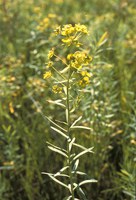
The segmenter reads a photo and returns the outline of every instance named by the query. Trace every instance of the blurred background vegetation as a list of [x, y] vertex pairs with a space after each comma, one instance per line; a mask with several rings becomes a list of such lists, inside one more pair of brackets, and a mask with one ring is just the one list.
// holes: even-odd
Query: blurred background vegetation
[[135, 151], [136, 143], [136, 33], [136, 2], [133, 0], [74, 0], [0, 0], [0, 200], [62, 200], [65, 195], [65, 191], [61, 187], [54, 183], [47, 177], [41, 174], [42, 171], [55, 172], [63, 165], [63, 161], [61, 157], [54, 154], [47, 149], [46, 140], [51, 141], [61, 142], [57, 135], [50, 130], [49, 124], [43, 117], [44, 113], [52, 118], [57, 118], [63, 114], [60, 110], [47, 102], [53, 96], [51, 90], [43, 79], [43, 73], [46, 69], [47, 55], [49, 49], [57, 44], [57, 38], [54, 38], [53, 31], [58, 25], [80, 23], [86, 25], [91, 33], [90, 38], [87, 42], [88, 48], [95, 44], [104, 32], [108, 31], [109, 37], [108, 43], [104, 45], [100, 52], [100, 57], [95, 64], [101, 66], [94, 68], [92, 82], [88, 88], [88, 92], [82, 99], [79, 112], [83, 114], [85, 122], [92, 128], [90, 133], [80, 132], [78, 138], [80, 143], [87, 146], [94, 146], [95, 154], [84, 157], [80, 167], [85, 171], [93, 178], [97, 179], [99, 183], [86, 186], [85, 189], [89, 200], [135, 200], [136, 153]]

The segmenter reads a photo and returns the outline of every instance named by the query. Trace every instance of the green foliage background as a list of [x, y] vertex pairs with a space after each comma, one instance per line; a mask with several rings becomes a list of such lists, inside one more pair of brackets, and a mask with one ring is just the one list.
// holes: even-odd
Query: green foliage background
[[[48, 104], [47, 100], [53, 95], [43, 79], [43, 73], [46, 69], [47, 55], [50, 48], [57, 44], [57, 39], [52, 34], [55, 27], [59, 25], [81, 23], [87, 26], [91, 34], [90, 40], [86, 42], [88, 46], [95, 45], [104, 32], [108, 31], [109, 35], [108, 43], [104, 45], [97, 62], [101, 67], [94, 69], [94, 75], [92, 79], [92, 83], [88, 88], [89, 92], [82, 98], [79, 113], [83, 113], [85, 121], [93, 130], [89, 133], [79, 132], [75, 133], [80, 143], [87, 146], [94, 146], [95, 154], [83, 158], [80, 167], [92, 177], [98, 180], [98, 183], [90, 185], [85, 188], [89, 200], [135, 200], [135, 192], [136, 157], [135, 153], [136, 139], [136, 69], [135, 65], [136, 61], [136, 3], [132, 0], [90, 0], [45, 0], [14, 0], [0, 0], [0, 200], [51, 200], [55, 199], [62, 200], [65, 192], [61, 187], [55, 184], [47, 177], [41, 174], [42, 171], [48, 171], [55, 172], [63, 165], [63, 161], [60, 156], [56, 156], [46, 148], [46, 140], [55, 141], [59, 144], [61, 143], [60, 138], [53, 132], [49, 129], [49, 124], [44, 118], [44, 114], [54, 119], [59, 117], [63, 117], [63, 113], [56, 107]], [[46, 18], [48, 19], [43, 30], [38, 30], [37, 27]]]

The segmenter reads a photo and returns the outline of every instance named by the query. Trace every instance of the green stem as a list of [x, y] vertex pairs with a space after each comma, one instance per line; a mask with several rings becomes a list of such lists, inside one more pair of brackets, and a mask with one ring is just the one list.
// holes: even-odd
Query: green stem
[[[70, 75], [71, 77], [70, 67], [68, 73], [68, 78], [66, 88], [67, 88], [66, 101], [66, 109], [67, 107], [66, 113], [67, 111], [66, 115], [67, 119], [66, 118], [67, 122], [67, 134], [69, 138], [70, 139], [71, 139], [70, 130], [71, 121], [70, 120], [70, 106], [69, 102], [70, 98], [69, 100], [70, 94], [69, 90], [70, 86]], [[68, 140], [67, 141], [67, 147], [68, 157], [69, 173], [70, 180], [71, 190], [72, 200], [74, 200], [74, 191], [73, 187], [74, 189], [73, 182], [73, 178], [72, 169], [72, 165], [70, 157], [71, 153], [70, 155], [69, 143], [70, 144]]]

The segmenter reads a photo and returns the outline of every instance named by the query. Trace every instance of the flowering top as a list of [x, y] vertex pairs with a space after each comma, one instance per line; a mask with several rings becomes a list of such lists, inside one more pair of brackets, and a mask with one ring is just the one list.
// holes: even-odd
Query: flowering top
[[80, 37], [85, 34], [88, 34], [88, 31], [86, 26], [85, 25], [77, 24], [74, 25], [70, 24], [66, 24], [68, 25], [64, 25], [61, 29], [61, 27], [59, 27], [55, 30], [56, 34], [60, 34], [62, 36], [62, 40], [60, 40], [64, 43], [63, 44], [68, 46], [75, 45], [77, 47], [81, 46], [82, 45], [79, 41]]
[[[63, 95], [64, 92], [65, 94], [66, 81], [69, 77], [69, 84], [72, 86], [79, 88], [83, 88], [87, 86], [90, 83], [92, 75], [90, 72], [90, 63], [91, 63], [93, 59], [88, 50], [84, 49], [84, 46], [82, 46], [82, 49], [80, 48], [81, 44], [79, 40], [82, 36], [88, 34], [87, 27], [84, 25], [77, 24], [73, 25], [72, 24], [68, 24], [61, 27], [59, 26], [55, 31], [58, 36], [58, 33], [60, 37], [59, 43], [60, 41], [60, 45], [57, 45], [57, 48], [52, 48], [49, 52], [47, 56], [48, 57], [48, 61], [46, 67], [47, 71], [44, 73], [43, 78], [45, 79], [49, 79], [50, 84], [54, 93], [58, 93]], [[69, 52], [62, 56], [58, 55], [58, 51], [60, 55], [60, 53], [62, 49], [62, 45], [66, 46], [68, 51], [65, 52]], [[61, 61], [60, 66], [58, 65], [58, 61]], [[61, 49], [58, 48], [60, 47]]]

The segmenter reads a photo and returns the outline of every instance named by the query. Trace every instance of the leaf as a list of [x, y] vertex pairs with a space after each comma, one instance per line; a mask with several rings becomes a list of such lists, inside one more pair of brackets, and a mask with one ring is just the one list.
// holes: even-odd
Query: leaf
[[69, 145], [69, 151], [71, 151], [73, 143], [75, 142], [75, 136], [71, 141]]
[[73, 172], [76, 172], [77, 169], [79, 164], [79, 159], [77, 159], [74, 164], [73, 168]]
[[41, 172], [41, 174], [50, 175], [55, 175], [53, 173]]
[[101, 37], [97, 44], [98, 47], [102, 46], [107, 40], [108, 38], [108, 32], [105, 32]]
[[55, 121], [65, 125], [67, 125], [67, 123], [63, 121], [57, 120], [55, 120]]
[[14, 166], [0, 166], [0, 170], [10, 170], [14, 169]]
[[61, 131], [56, 128], [52, 126], [51, 125], [51, 129], [55, 130], [55, 131], [64, 137], [68, 139], [68, 136]]
[[72, 193], [71, 188], [71, 184], [68, 184], [68, 186], [70, 193]]
[[51, 142], [46, 142], [47, 144], [57, 149], [61, 150], [65, 152], [68, 152], [66, 150], [59, 147], [50, 143]]
[[79, 121], [83, 118], [82, 117], [81, 115], [77, 120], [75, 120], [71, 126], [72, 127]]
[[49, 121], [54, 125], [59, 128], [65, 132], [67, 132], [67, 130], [66, 130], [51, 120], [49, 117], [45, 116], [48, 120]]
[[61, 75], [62, 74], [68, 71], [69, 70], [69, 66], [60, 71]]
[[66, 197], [62, 200], [69, 200], [73, 197], [71, 195]]
[[76, 188], [77, 193], [80, 197], [80, 200], [87, 200], [87, 199], [84, 192], [83, 191], [78, 185]]
[[74, 129], [81, 129], [92, 130], [90, 127], [80, 126], [73, 126], [69, 128]]
[[70, 167], [68, 166], [63, 167], [59, 172], [56, 173], [60, 173], [64, 171]]
[[48, 176], [57, 183], [68, 189], [69, 189], [67, 185], [55, 178], [54, 176], [50, 175]]
[[54, 176], [58, 176], [59, 175], [67, 169], [70, 167], [68, 166], [63, 167], [60, 171], [59, 171], [55, 174], [54, 175]]
[[79, 158], [81, 156], [87, 153], [93, 153], [91, 150], [94, 148], [92, 147], [90, 148], [85, 150], [81, 152], [72, 159], [75, 160]]
[[78, 171], [76, 171], [76, 174], [81, 175], [88, 175], [86, 173]]
[[79, 182], [79, 186], [90, 183], [98, 182], [98, 181], [94, 179], [89, 179], [91, 180], [86, 180], [81, 182], [80, 184]]
[[56, 152], [62, 155], [67, 158], [69, 157], [65, 154], [65, 153], [60, 150], [50, 146], [48, 146], [48, 148], [55, 152]]
[[59, 184], [68, 189], [69, 189], [67, 185], [60, 181], [54, 177], [54, 174], [50, 173], [42, 172], [42, 174], [48, 175], [50, 178]]
[[85, 150], [88, 149], [83, 146], [76, 143], [73, 143], [73, 145], [80, 148], [81, 149]]
[[67, 87], [65, 85], [63, 88], [65, 95], [67, 95]]
[[54, 177], [59, 177], [57, 176], [61, 177], [65, 177], [69, 178], [70, 177], [66, 174], [55, 174]]
[[47, 100], [47, 102], [53, 104], [58, 105], [64, 108], [66, 108], [66, 106], [64, 104], [60, 103], [60, 100], [53, 101], [51, 100]]

